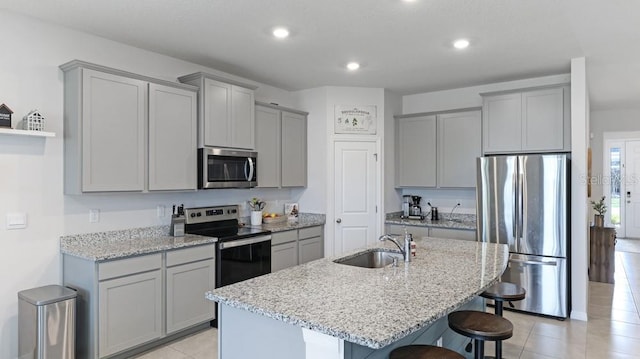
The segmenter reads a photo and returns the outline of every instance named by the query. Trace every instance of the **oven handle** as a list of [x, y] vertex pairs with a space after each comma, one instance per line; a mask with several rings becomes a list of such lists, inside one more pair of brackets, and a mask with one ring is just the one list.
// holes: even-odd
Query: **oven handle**
[[219, 244], [219, 248], [220, 250], [241, 246], [253, 244], [272, 240], [270, 235], [267, 236], [262, 236], [254, 237], [246, 239], [235, 240], [227, 242], [223, 242]]

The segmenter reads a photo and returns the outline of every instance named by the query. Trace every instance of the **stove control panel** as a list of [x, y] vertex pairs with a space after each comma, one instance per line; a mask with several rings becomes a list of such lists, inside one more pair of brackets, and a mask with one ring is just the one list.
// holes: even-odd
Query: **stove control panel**
[[238, 219], [238, 206], [233, 205], [229, 206], [211, 207], [187, 208], [185, 210], [186, 224], [202, 223], [234, 219]]

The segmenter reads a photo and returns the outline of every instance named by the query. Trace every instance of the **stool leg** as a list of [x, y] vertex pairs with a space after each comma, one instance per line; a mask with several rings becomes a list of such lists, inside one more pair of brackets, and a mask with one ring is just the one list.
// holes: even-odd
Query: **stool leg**
[[482, 340], [475, 339], [474, 342], [475, 349], [474, 356], [475, 359], [484, 359], [484, 341]]
[[[495, 314], [501, 317], [503, 316], [503, 301], [494, 300], [495, 312]], [[495, 355], [496, 359], [501, 359], [502, 357], [502, 341], [496, 341], [495, 344]]]

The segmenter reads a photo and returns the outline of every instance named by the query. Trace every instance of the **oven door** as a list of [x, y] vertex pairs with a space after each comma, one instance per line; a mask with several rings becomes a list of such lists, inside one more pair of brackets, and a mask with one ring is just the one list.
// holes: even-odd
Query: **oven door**
[[266, 274], [271, 273], [271, 236], [267, 235], [235, 240], [226, 242], [219, 242], [217, 246], [216, 269], [216, 288], [235, 283]]
[[257, 186], [257, 153], [249, 151], [241, 151], [211, 148], [201, 148], [198, 152], [198, 182], [199, 188], [205, 189], [210, 188], [250, 188]]

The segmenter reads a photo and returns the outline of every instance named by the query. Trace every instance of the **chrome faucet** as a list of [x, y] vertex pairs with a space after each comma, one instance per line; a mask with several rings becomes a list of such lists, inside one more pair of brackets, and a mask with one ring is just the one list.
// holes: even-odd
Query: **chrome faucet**
[[394, 243], [399, 249], [403, 256], [405, 262], [411, 262], [410, 245], [412, 235], [405, 231], [404, 242], [404, 249], [392, 235], [386, 234], [379, 237], [379, 240], [382, 241], [388, 240]]

